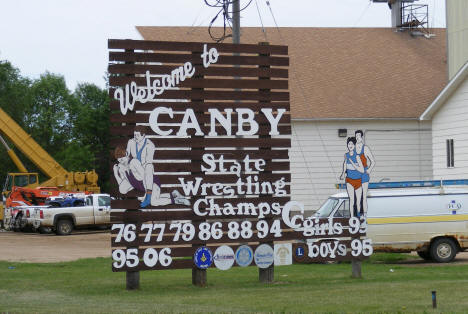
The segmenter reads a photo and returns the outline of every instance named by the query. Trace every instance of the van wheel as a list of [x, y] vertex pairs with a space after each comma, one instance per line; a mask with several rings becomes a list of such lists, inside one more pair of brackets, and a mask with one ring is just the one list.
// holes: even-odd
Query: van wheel
[[59, 235], [70, 235], [73, 229], [73, 223], [68, 219], [61, 219], [57, 222], [56, 227], [56, 234]]
[[417, 254], [423, 259], [427, 261], [430, 261], [431, 259], [430, 252], [428, 251], [417, 251]]
[[430, 249], [430, 255], [434, 261], [440, 263], [444, 263], [451, 262], [454, 258], [457, 253], [457, 249], [454, 241], [448, 238], [439, 238], [432, 243]]

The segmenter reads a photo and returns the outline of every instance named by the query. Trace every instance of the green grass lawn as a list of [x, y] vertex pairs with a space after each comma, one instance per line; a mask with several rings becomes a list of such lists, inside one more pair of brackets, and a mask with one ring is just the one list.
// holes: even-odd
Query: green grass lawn
[[[363, 279], [351, 279], [351, 264], [314, 264], [277, 267], [275, 271], [275, 284], [262, 284], [258, 282], [258, 269], [254, 267], [243, 268], [237, 267], [224, 272], [213, 268], [208, 271], [208, 286], [202, 289], [191, 285], [191, 270], [147, 271], [140, 274], [141, 289], [137, 291], [125, 291], [125, 273], [112, 273], [110, 259], [104, 258], [79, 260], [75, 262], [41, 264], [0, 262], [0, 312], [100, 312], [132, 312], [136, 313], [151, 312], [340, 312], [345, 313], [358, 312], [468, 312], [468, 265], [418, 266], [402, 265], [395, 262], [409, 257], [403, 254], [376, 254], [371, 261], [362, 264]], [[438, 306], [437, 311], [432, 310], [431, 290], [437, 290]]]

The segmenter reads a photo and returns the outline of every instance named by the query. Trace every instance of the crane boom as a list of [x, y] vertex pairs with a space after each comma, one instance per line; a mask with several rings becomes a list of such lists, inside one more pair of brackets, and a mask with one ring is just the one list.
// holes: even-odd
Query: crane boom
[[[0, 107], [0, 133], [4, 134], [16, 147], [22, 151], [24, 155], [30, 159], [49, 179], [40, 183], [44, 187], [53, 187], [48, 189], [38, 187], [38, 173], [29, 173], [14, 151], [10, 148], [4, 139], [0, 135], [0, 141], [5, 147], [9, 156], [18, 168], [21, 173], [8, 173], [2, 193], [3, 197], [0, 203], [0, 226], [5, 218], [4, 210], [5, 206], [8, 208], [30, 201], [24, 198], [26, 191], [33, 196], [32, 200], [42, 199], [56, 192], [65, 191], [82, 191], [86, 193], [99, 193], [100, 189], [97, 183], [98, 177], [95, 171], [75, 172], [68, 172], [57, 162], [27, 133], [4, 111]], [[5, 199], [7, 204], [2, 204]]]
[[27, 133], [12, 119], [0, 107], [0, 131], [26, 156], [46, 175], [51, 178], [59, 176], [63, 176], [67, 174], [67, 171], [58, 163]]
[[[0, 107], [0, 133], [3, 133], [16, 147], [22, 151], [24, 155], [32, 161], [49, 179], [40, 183], [41, 186], [48, 187], [56, 187], [63, 190], [72, 191], [87, 191], [93, 193], [101, 191], [97, 184], [98, 176], [94, 170], [82, 172], [68, 172], [56, 161], [27, 133], [4, 111]], [[34, 188], [38, 186], [38, 173], [28, 173], [24, 166], [14, 152], [5, 144], [8, 153], [22, 173], [10, 173], [8, 174], [3, 193], [7, 195], [13, 186], [28, 187]]]
[[0, 136], [0, 140], [5, 147], [6, 149], [8, 154], [17, 167], [19, 171], [24, 173], [28, 172], [26, 168], [16, 154], [8, 145], [1, 135]]

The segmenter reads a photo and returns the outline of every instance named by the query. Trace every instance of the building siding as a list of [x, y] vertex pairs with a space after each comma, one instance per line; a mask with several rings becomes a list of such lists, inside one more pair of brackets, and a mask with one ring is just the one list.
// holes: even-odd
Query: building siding
[[[433, 117], [432, 125], [433, 133], [432, 146], [433, 144], [433, 167], [434, 179], [468, 179], [468, 79], [465, 79], [464, 81], [453, 94]], [[447, 168], [446, 139], [454, 139], [454, 168]]]
[[453, 78], [458, 71], [468, 60], [468, 1], [464, 0], [447, 0], [446, 6], [447, 14], [447, 40], [448, 68], [449, 80]]
[[431, 123], [427, 122], [392, 120], [363, 120], [361, 121], [293, 121], [292, 147], [290, 153], [292, 180], [291, 194], [293, 199], [304, 203], [307, 210], [315, 210], [332, 194], [337, 193], [335, 184], [341, 182], [339, 178], [341, 174], [343, 161], [346, 150], [346, 138], [338, 138], [338, 129], [348, 129], [348, 136], [354, 136], [355, 130], [360, 129], [365, 132], [365, 141], [372, 151], [376, 161], [376, 166], [371, 176], [371, 183], [385, 179], [390, 181], [413, 180], [425, 180], [432, 179]]

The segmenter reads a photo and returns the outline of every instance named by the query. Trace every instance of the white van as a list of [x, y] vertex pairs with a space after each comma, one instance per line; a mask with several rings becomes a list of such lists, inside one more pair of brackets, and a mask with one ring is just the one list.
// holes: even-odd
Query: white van
[[[387, 189], [373, 189], [368, 191], [368, 210], [367, 214], [368, 228], [367, 236], [372, 239], [374, 251], [395, 252], [407, 252], [416, 251], [421, 258], [428, 260], [433, 260], [437, 262], [451, 262], [457, 253], [468, 248], [468, 186], [446, 187]], [[348, 194], [343, 192], [331, 196], [314, 215], [320, 217], [350, 217]]]

